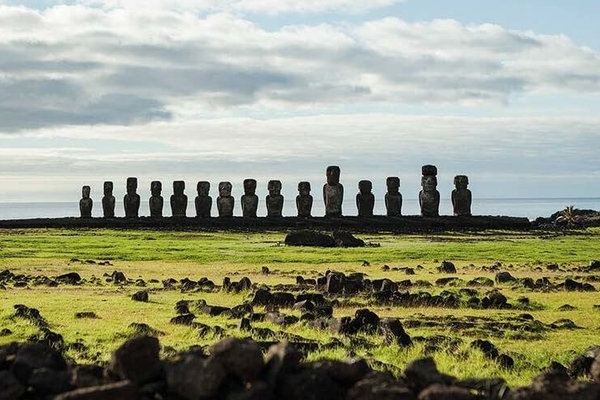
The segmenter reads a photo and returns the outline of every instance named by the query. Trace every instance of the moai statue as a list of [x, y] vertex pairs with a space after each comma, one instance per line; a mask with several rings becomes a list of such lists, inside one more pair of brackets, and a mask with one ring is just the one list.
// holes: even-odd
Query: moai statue
[[388, 177], [386, 181], [387, 188], [387, 192], [385, 196], [385, 204], [387, 212], [387, 216], [401, 216], [402, 200], [402, 196], [399, 191], [400, 183], [400, 179], [397, 177]]
[[150, 216], [154, 218], [159, 218], [163, 217], [163, 210], [164, 200], [161, 195], [162, 189], [162, 183], [159, 181], [151, 181], [151, 196], [149, 200]]
[[217, 199], [217, 206], [219, 217], [233, 217], [234, 204], [235, 200], [231, 195], [232, 187], [232, 183], [224, 181], [226, 182], [220, 182], [218, 187], [219, 191], [219, 196]]
[[267, 217], [282, 217], [282, 210], [284, 202], [284, 198], [281, 194], [282, 185], [281, 181], [277, 180], [270, 180], [268, 183], [268, 189], [269, 193], [266, 197]]
[[435, 217], [439, 216], [440, 195], [436, 188], [437, 186], [437, 168], [432, 165], [424, 165], [422, 168], [422, 177], [421, 181], [422, 189], [419, 194], [419, 202], [421, 210], [421, 216], [428, 217]]
[[196, 216], [202, 218], [209, 218], [211, 215], [212, 199], [209, 195], [210, 187], [210, 182], [206, 181], [199, 181], [197, 184], [197, 191], [198, 195], [195, 199]]
[[102, 199], [103, 214], [104, 218], [115, 218], [115, 210], [116, 200], [113, 194], [113, 181], [105, 181], [103, 185], [104, 195]]
[[127, 193], [124, 197], [125, 218], [138, 218], [140, 205], [141, 200], [139, 194], [136, 193], [138, 185], [137, 177], [127, 177]]
[[173, 181], [173, 194], [170, 198], [170, 203], [173, 217], [186, 217], [186, 213], [188, 198], [184, 193], [185, 187], [185, 181]]
[[467, 187], [469, 182], [467, 175], [457, 175], [454, 179], [455, 188], [452, 192], [451, 196], [453, 207], [453, 212], [454, 216], [471, 216], [472, 193]]
[[93, 201], [90, 197], [90, 193], [91, 189], [90, 186], [82, 186], [82, 198], [79, 203], [79, 207], [81, 216], [81, 218], [92, 218], [92, 213]]
[[311, 188], [310, 182], [304, 181], [298, 183], [298, 191], [299, 193], [296, 198], [296, 204], [298, 213], [298, 217], [311, 217], [311, 214], [313, 202], [313, 198], [310, 194]]
[[356, 196], [356, 201], [358, 212], [358, 217], [372, 217], [375, 203], [375, 198], [372, 192], [372, 182], [368, 180], [361, 180], [358, 184], [359, 192]]
[[241, 198], [242, 213], [243, 217], [250, 217], [254, 218], [257, 217], [258, 200], [258, 196], [255, 194], [256, 190], [257, 183], [255, 179], [245, 179], [243, 184], [244, 186], [244, 194]]
[[339, 166], [328, 166], [326, 172], [327, 178], [327, 182], [323, 187], [323, 195], [325, 206], [325, 217], [338, 217], [342, 216], [342, 210], [343, 194], [344, 190], [342, 185], [339, 181], [340, 175], [340, 170]]

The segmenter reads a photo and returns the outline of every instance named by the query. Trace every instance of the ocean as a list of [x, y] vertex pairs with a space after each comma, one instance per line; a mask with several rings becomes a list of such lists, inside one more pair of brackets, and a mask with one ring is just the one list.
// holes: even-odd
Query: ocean
[[[600, 210], [600, 198], [503, 198], [501, 199], [474, 199], [472, 206], [472, 215], [480, 215], [526, 217], [533, 220], [539, 217], [548, 217], [555, 212], [564, 209], [567, 205], [572, 205], [579, 209], [589, 209]], [[74, 202], [47, 202], [25, 203], [0, 203], [0, 220], [42, 218], [79, 217], [78, 201]], [[402, 210], [403, 215], [419, 215], [418, 199], [404, 199]], [[296, 216], [295, 199], [286, 199], [284, 203], [283, 216]], [[358, 214], [353, 199], [346, 199], [343, 204], [343, 214], [351, 216]], [[452, 208], [450, 199], [442, 199], [440, 206], [440, 215], [452, 215]], [[324, 205], [315, 197], [312, 214], [321, 217], [324, 213]], [[383, 199], [377, 199], [374, 211], [376, 215], [385, 215], [385, 207]], [[92, 215], [94, 217], [102, 217], [102, 209], [100, 200], [95, 200]], [[140, 212], [141, 217], [149, 215], [148, 201], [142, 201]], [[190, 195], [187, 212], [188, 216], [195, 216], [193, 199]], [[117, 200], [116, 216], [124, 216], [123, 203]], [[263, 200], [259, 205], [258, 216], [266, 216], [266, 207]], [[240, 216], [242, 211], [237, 198], [234, 215]], [[167, 198], [165, 201], [164, 216], [171, 216]], [[212, 215], [217, 216], [216, 204], [213, 204]]]

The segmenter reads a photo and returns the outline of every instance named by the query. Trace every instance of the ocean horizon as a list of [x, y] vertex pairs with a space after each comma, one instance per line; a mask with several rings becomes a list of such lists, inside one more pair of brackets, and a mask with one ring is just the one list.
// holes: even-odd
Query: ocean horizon
[[[571, 205], [578, 209], [589, 209], [600, 210], [600, 198], [503, 198], [473, 199], [472, 215], [526, 217], [531, 220], [541, 217], [546, 217]], [[47, 218], [78, 217], [79, 213], [78, 201], [73, 202], [0, 202], [0, 220]], [[419, 215], [418, 199], [404, 199], [402, 209], [402, 215]], [[283, 216], [296, 216], [295, 198], [284, 200]], [[358, 213], [353, 199], [346, 199], [343, 203], [343, 215], [354, 216]], [[452, 215], [452, 207], [450, 199], [446, 198], [440, 201], [440, 215]], [[312, 213], [315, 217], [324, 215], [324, 205], [315, 198]], [[385, 215], [385, 205], [383, 199], [376, 199], [374, 215]], [[102, 217], [102, 208], [100, 200], [95, 200], [92, 212], [92, 217]], [[195, 216], [194, 198], [190, 196], [188, 202], [187, 215], [191, 217]], [[140, 216], [149, 216], [149, 210], [148, 201], [141, 200]], [[115, 213], [118, 218], [124, 216], [123, 202], [117, 201]], [[258, 216], [266, 216], [266, 207], [263, 200], [259, 205]], [[241, 217], [241, 207], [237, 198], [233, 215]], [[170, 207], [166, 198], [163, 213], [166, 217], [171, 215]], [[213, 203], [212, 216], [218, 216], [215, 202]]]

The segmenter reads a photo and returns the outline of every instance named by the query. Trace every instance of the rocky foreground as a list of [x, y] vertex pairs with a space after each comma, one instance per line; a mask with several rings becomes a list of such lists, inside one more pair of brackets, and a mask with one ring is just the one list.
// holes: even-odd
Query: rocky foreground
[[205, 348], [194, 348], [162, 361], [159, 356], [160, 345], [157, 338], [149, 336], [141, 336], [129, 340], [117, 349], [104, 367], [93, 365], [75, 365], [67, 361], [61, 354], [43, 343], [13, 343], [0, 347], [0, 399], [111, 400], [142, 400], [159, 399], [186, 400], [207, 399], [252, 400], [286, 399], [293, 400], [329, 399], [364, 400], [460, 400], [493, 399], [526, 400], [600, 399], [600, 357], [589, 360], [590, 381], [572, 381], [564, 368], [552, 365], [528, 386], [510, 389], [502, 379], [473, 379], [461, 380], [439, 372], [432, 358], [417, 360], [407, 365], [398, 379], [389, 373], [372, 370], [365, 359], [303, 361], [300, 351], [289, 343], [275, 343], [264, 354], [259, 343], [249, 339], [227, 338]]

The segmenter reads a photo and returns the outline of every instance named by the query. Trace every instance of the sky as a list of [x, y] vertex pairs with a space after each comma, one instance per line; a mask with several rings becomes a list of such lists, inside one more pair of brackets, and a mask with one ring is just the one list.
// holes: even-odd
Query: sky
[[39, 0], [25, 1], [0, 0], [0, 202], [79, 201], [83, 184], [92, 186], [92, 198], [101, 201], [103, 180], [115, 181], [115, 197], [123, 198], [127, 176], [138, 176], [142, 199], [149, 198], [151, 180], [162, 180], [164, 197], [172, 193], [172, 180], [186, 180], [188, 196], [195, 197], [196, 181], [210, 180], [213, 199], [220, 181], [232, 181], [236, 198], [241, 195], [243, 178], [256, 178], [260, 197], [266, 196], [268, 179], [281, 179], [285, 198], [294, 198], [298, 181], [311, 181], [315, 198], [319, 199], [327, 165], [339, 165], [347, 196], [355, 196], [359, 179], [372, 179], [376, 198], [384, 196], [386, 176], [400, 176], [403, 196], [417, 198], [422, 164], [436, 164], [441, 197], [449, 197], [455, 175], [468, 174], [474, 198], [600, 197], [600, 25], [595, 20], [600, 13], [599, 0], [179, 0]]

